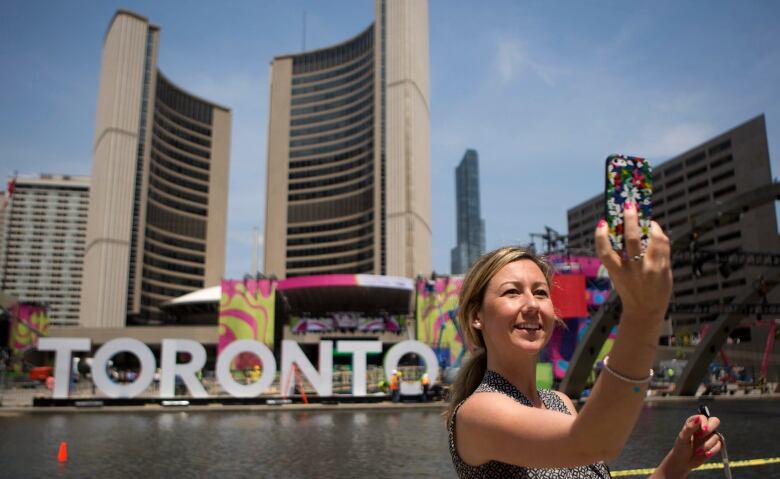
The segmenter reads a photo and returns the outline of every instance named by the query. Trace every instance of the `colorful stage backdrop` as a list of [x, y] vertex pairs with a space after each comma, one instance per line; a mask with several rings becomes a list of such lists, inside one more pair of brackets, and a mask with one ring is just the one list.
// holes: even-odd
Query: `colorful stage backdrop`
[[[569, 363], [578, 343], [591, 323], [591, 316], [607, 299], [612, 289], [605, 269], [597, 258], [580, 256], [550, 256], [549, 260], [560, 273], [555, 275], [556, 286], [553, 291], [553, 300], [565, 326], [556, 329], [541, 360], [552, 362], [554, 377], [559, 380], [565, 376]], [[599, 361], [610, 352], [617, 328], [613, 328], [608, 338], [597, 357]]]
[[[414, 281], [408, 278], [357, 274], [331, 274], [289, 278], [279, 281], [267, 279], [222, 280], [220, 298], [218, 354], [233, 341], [243, 339], [251, 339], [259, 341], [273, 349], [274, 345], [275, 305], [276, 294], [295, 289], [342, 286], [350, 287], [383, 288], [414, 290]], [[326, 332], [337, 329], [364, 332], [388, 332], [401, 334], [405, 316], [385, 314], [373, 317], [364, 317], [361, 312], [343, 311], [335, 311], [316, 318], [302, 318], [294, 315], [290, 319], [293, 333]], [[233, 367], [239, 369], [250, 369], [259, 364], [257, 358], [252, 354], [240, 355]]]
[[41, 336], [46, 336], [48, 331], [49, 321], [47, 310], [44, 306], [22, 303], [20, 304], [16, 303], [9, 310], [11, 317], [9, 340], [9, 346], [14, 354], [19, 354], [37, 345], [37, 339]]
[[[258, 341], [273, 349], [274, 343], [274, 316], [276, 288], [276, 281], [265, 279], [249, 279], [245, 280], [223, 280], [219, 313], [219, 329], [218, 354], [233, 341], [243, 339], [250, 339]], [[235, 369], [248, 369], [258, 364], [259, 360], [253, 353], [239, 355], [234, 364]]]
[[468, 349], [457, 323], [458, 296], [462, 282], [462, 278], [456, 277], [441, 277], [434, 280], [418, 279], [416, 286], [416, 315], [417, 339], [433, 348], [439, 358], [439, 362], [442, 367], [459, 367]]

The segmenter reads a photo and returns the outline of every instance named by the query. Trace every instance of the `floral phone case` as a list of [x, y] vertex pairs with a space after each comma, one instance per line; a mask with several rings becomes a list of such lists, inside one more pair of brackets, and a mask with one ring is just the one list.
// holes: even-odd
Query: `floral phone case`
[[646, 250], [649, 237], [652, 207], [652, 168], [648, 161], [642, 158], [615, 154], [609, 156], [606, 161], [605, 210], [605, 217], [608, 226], [610, 242], [615, 250], [620, 252], [624, 249], [623, 242], [624, 223], [623, 218], [624, 204], [629, 200], [635, 202], [638, 206], [642, 251]]

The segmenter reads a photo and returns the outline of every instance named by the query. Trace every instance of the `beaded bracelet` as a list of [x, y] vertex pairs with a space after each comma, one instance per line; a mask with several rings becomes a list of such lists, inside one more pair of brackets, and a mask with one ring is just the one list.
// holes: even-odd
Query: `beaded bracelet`
[[639, 379], [635, 379], [627, 377], [617, 372], [608, 366], [608, 362], [609, 356], [605, 356], [603, 360], [604, 369], [618, 379], [622, 380], [622, 381], [637, 385], [648, 383], [650, 382], [654, 375], [654, 373], [652, 369], [649, 370], [649, 374], [647, 377]]

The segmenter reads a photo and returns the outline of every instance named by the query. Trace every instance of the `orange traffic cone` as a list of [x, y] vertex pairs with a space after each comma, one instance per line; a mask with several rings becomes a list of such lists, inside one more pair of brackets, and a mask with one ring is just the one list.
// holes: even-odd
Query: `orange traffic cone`
[[60, 444], [58, 453], [57, 457], [58, 461], [62, 463], [68, 461], [67, 442], [63, 440]]

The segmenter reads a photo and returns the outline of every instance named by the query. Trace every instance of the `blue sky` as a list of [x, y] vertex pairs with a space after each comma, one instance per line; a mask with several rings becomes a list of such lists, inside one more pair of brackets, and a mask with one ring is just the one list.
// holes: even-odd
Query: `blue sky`
[[[773, 176], [778, 172], [777, 152], [780, 144], [780, 3], [769, 1], [667, 1], [645, 2], [607, 1], [429, 1], [431, 142], [434, 270], [449, 272], [449, 252], [455, 243], [454, 169], [468, 147], [480, 154], [482, 205], [488, 247], [529, 241], [529, 233], [543, 231], [545, 225], [566, 232], [566, 210], [598, 193], [603, 186], [602, 161], [611, 152], [635, 153], [660, 163], [763, 112], [766, 116]], [[239, 277], [250, 269], [253, 227], [264, 227], [266, 147], [269, 63], [274, 56], [302, 51], [302, 17], [306, 11], [306, 48], [318, 48], [342, 41], [362, 31], [374, 18], [374, 1], [125, 1], [51, 1], [5, 0], [0, 27], [0, 175], [43, 173], [90, 174], [101, 44], [110, 19], [118, 7], [134, 10], [162, 28], [158, 68], [182, 88], [233, 109], [226, 276]]]

